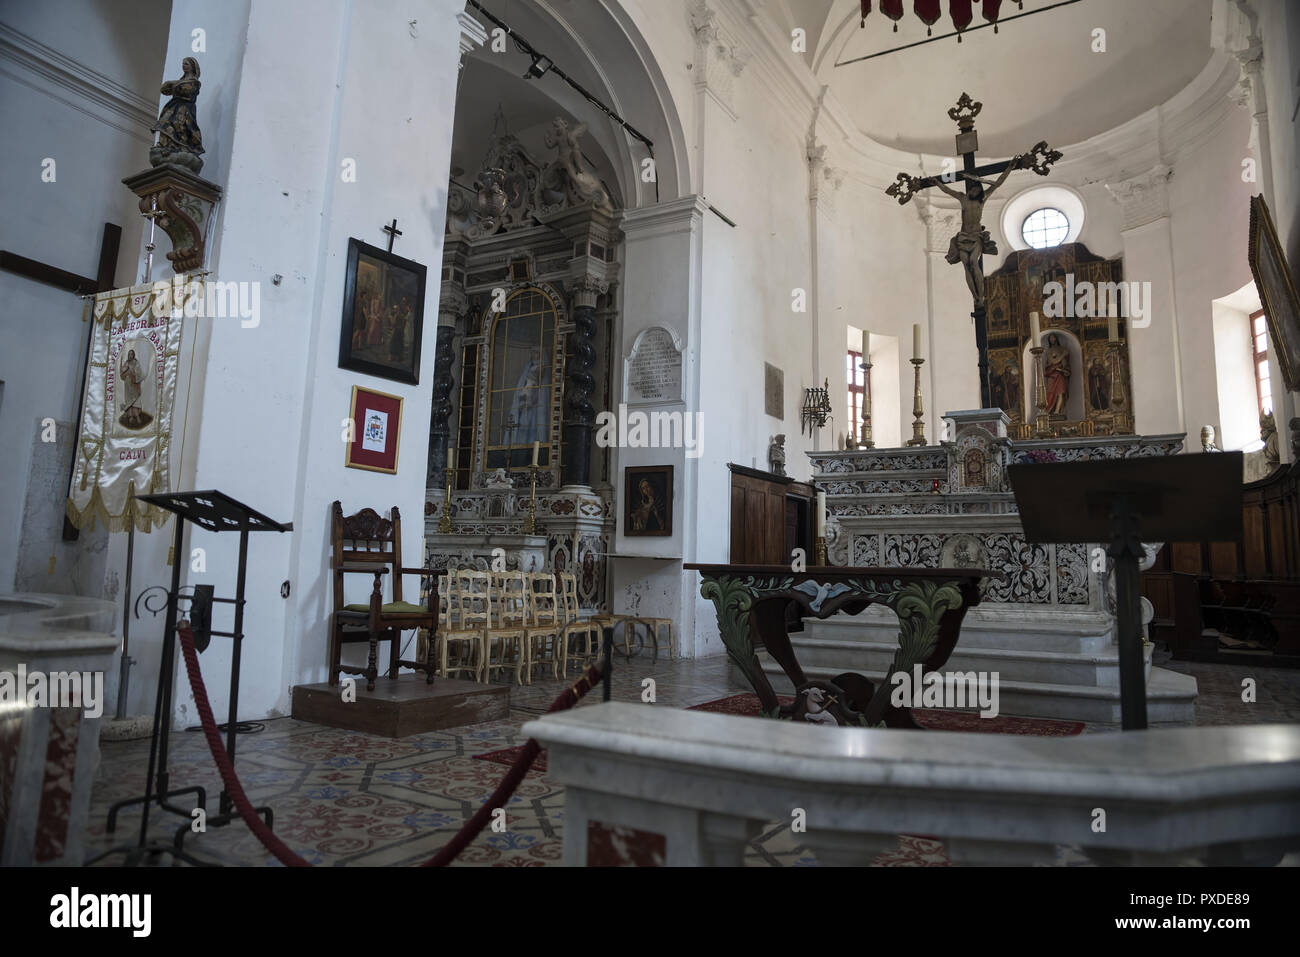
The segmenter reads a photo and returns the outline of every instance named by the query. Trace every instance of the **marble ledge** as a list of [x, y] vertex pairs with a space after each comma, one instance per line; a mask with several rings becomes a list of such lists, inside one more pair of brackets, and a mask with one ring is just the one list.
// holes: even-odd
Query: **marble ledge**
[[107, 654], [116, 650], [120, 640], [114, 634], [117, 618], [117, 603], [110, 600], [56, 594], [22, 593], [18, 594], [0, 594], [0, 656], [44, 656], [78, 654]]
[[552, 750], [552, 767], [567, 786], [564, 753], [601, 754], [662, 766], [693, 767], [698, 775], [741, 774], [752, 780], [780, 781], [837, 790], [866, 787], [995, 794], [1042, 798], [1082, 796], [1160, 804], [1245, 800], [1276, 792], [1300, 802], [1300, 726], [1276, 724], [1241, 727], [1176, 728], [1106, 733], [1060, 738], [921, 731], [832, 728], [613, 702], [542, 717], [523, 726], [522, 733]]

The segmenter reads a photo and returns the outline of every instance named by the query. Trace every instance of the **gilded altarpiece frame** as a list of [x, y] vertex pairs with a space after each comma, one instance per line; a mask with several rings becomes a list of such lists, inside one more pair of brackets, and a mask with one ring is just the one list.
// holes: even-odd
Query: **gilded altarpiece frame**
[[[476, 474], [481, 476], [500, 467], [526, 474], [531, 460], [531, 442], [535, 437], [541, 444], [537, 482], [539, 490], [557, 487], [562, 465], [562, 421], [565, 372], [564, 340], [570, 329], [563, 291], [549, 282], [518, 282], [504, 288], [504, 311], [495, 310], [500, 298], [484, 292], [470, 297], [469, 328], [461, 349], [460, 425], [455, 441], [456, 488], [469, 489]], [[493, 395], [499, 392], [500, 357], [494, 354], [493, 346], [504, 323], [548, 313], [549, 331], [545, 345], [551, 353], [545, 371], [549, 373], [547, 420], [537, 435], [529, 434], [526, 441], [511, 442], [517, 452], [499, 461], [503, 447], [496, 432], [500, 423], [494, 421]]]
[[1062, 316], [1048, 316], [1044, 304], [1044, 285], [1054, 281], [1066, 285], [1072, 275], [1074, 288], [1084, 281], [1095, 284], [1123, 282], [1123, 259], [1108, 260], [1093, 254], [1081, 243], [1011, 252], [1002, 267], [986, 278], [990, 376], [993, 405], [1008, 413], [1011, 437], [1028, 438], [1033, 434], [1035, 373], [1026, 367], [1030, 358], [1031, 312], [1039, 312], [1042, 340], [1046, 344], [1052, 331], [1067, 332], [1078, 344], [1082, 367], [1071, 369], [1069, 389], [1082, 391], [1082, 413], [1051, 416], [1050, 431], [1057, 436], [1120, 435], [1135, 434], [1127, 318], [1120, 314], [1117, 321], [1118, 343], [1109, 343], [1108, 320], [1105, 309], [1096, 309], [1096, 315], [1074, 316], [1072, 307]]

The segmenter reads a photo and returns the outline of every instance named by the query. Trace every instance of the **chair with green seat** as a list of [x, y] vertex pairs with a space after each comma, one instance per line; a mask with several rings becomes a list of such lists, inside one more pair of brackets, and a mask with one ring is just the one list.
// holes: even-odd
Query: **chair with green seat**
[[[401, 523], [399, 509], [394, 505], [387, 520], [368, 507], [350, 516], [344, 516], [339, 500], [332, 505], [332, 525], [334, 610], [331, 620], [329, 655], [329, 682], [337, 685], [340, 674], [363, 675], [367, 680], [367, 690], [374, 690], [377, 675], [377, 647], [382, 640], [390, 641], [388, 677], [396, 679], [400, 666], [425, 672], [428, 684], [433, 682], [435, 671], [432, 640], [425, 643], [424, 661], [400, 660], [400, 633], [425, 628], [436, 635], [438, 599], [435, 570], [401, 566]], [[345, 603], [345, 576], [352, 573], [372, 575], [373, 585], [368, 602]], [[433, 581], [427, 606], [402, 601], [402, 580], [409, 575]], [[341, 661], [343, 644], [368, 641], [369, 650], [366, 668], [344, 665]], [[392, 601], [383, 602], [383, 576], [392, 574]]]

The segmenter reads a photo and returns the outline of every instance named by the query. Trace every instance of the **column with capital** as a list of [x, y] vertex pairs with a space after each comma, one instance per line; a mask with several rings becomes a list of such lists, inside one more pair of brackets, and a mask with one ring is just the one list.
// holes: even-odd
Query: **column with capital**
[[589, 275], [584, 275], [571, 283], [571, 310], [574, 328], [569, 340], [567, 353], [563, 432], [563, 485], [590, 486], [591, 443], [596, 413], [590, 399], [595, 388], [594, 368], [596, 359], [595, 342], [596, 327], [595, 310], [598, 298], [608, 290], [608, 283]]

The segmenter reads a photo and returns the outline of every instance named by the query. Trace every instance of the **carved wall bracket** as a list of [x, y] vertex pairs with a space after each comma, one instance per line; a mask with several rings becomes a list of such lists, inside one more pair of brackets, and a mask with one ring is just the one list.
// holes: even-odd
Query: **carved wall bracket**
[[121, 180], [140, 199], [139, 208], [146, 218], [151, 218], [168, 235], [173, 248], [166, 256], [177, 275], [203, 267], [206, 260], [206, 231], [212, 211], [223, 192], [220, 187], [180, 166], [164, 164]]

